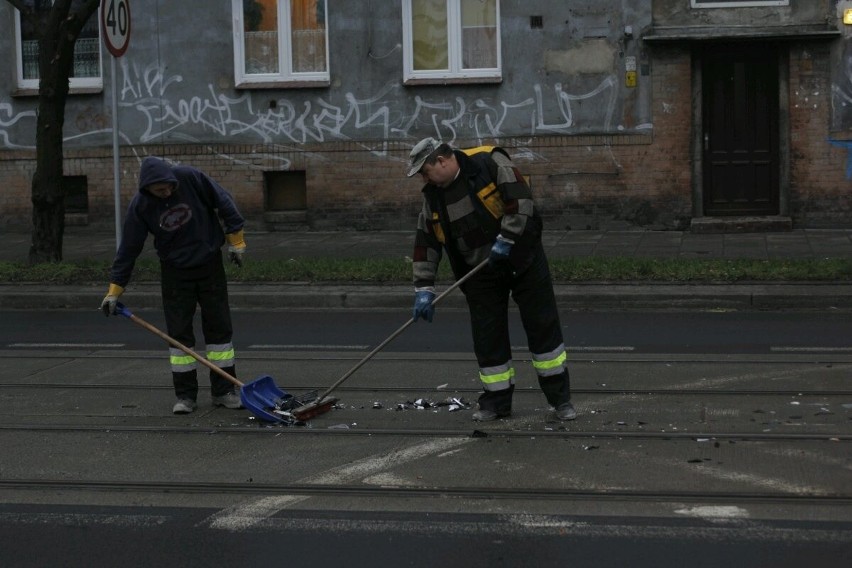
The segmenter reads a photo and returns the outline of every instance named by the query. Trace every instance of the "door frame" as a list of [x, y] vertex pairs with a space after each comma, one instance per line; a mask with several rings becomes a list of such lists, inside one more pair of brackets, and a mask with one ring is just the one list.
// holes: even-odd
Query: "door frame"
[[[691, 146], [692, 162], [692, 201], [693, 217], [705, 217], [704, 204], [704, 162], [703, 75], [704, 53], [709, 44], [702, 42], [693, 46], [691, 50], [692, 132]], [[789, 102], [789, 44], [781, 43], [777, 45], [778, 87], [778, 216], [789, 217], [790, 205], [790, 137]], [[756, 42], [742, 42], [745, 46]]]

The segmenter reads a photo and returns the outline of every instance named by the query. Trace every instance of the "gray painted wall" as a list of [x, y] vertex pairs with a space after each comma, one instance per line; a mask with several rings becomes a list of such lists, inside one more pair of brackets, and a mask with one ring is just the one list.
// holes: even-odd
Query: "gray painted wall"
[[[128, 53], [118, 61], [115, 83], [119, 98], [119, 122], [122, 144], [145, 147], [162, 143], [296, 143], [338, 140], [418, 139], [429, 134], [448, 141], [557, 134], [644, 132], [651, 130], [650, 85], [647, 62], [637, 37], [651, 23], [651, 5], [647, 0], [592, 0], [561, 2], [549, 0], [501, 1], [503, 83], [492, 85], [438, 85], [407, 87], [402, 85], [401, 8], [399, 0], [329, 0], [331, 86], [326, 88], [234, 90], [231, 0], [206, 0], [202, 3], [159, 0], [133, 0], [132, 5], [132, 33]], [[14, 83], [14, 23], [12, 6], [0, 0], [0, 148], [34, 147], [36, 98], [11, 97]], [[109, 54], [104, 50], [104, 91], [101, 95], [72, 96], [67, 107], [65, 133], [68, 147], [111, 144], [111, 88]], [[641, 71], [636, 88], [625, 87], [625, 57], [635, 57]], [[530, 29], [532, 15], [542, 16], [543, 29]], [[633, 37], [625, 37], [625, 26], [632, 26]]]
[[789, 5], [776, 7], [712, 8], [692, 9], [690, 0], [653, 0], [653, 19], [655, 25], [676, 26], [752, 26], [759, 27], [811, 23], [825, 24], [829, 15], [833, 13], [835, 0], [790, 0]]

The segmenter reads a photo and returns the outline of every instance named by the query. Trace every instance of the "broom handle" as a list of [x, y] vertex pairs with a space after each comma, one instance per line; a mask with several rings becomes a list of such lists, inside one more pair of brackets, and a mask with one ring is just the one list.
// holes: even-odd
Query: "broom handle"
[[233, 376], [201, 356], [193, 350], [163, 332], [154, 326], [130, 312], [125, 307], [124, 311], [128, 313], [118, 312], [127, 316], [130, 320], [158, 336], [168, 342], [169, 344], [191, 356], [199, 362], [229, 381], [242, 388], [245, 385]]
[[[356, 371], [412, 324], [416, 321], [413, 317], [383, 341], [341, 377], [322, 394], [315, 400], [321, 401], [347, 379]], [[434, 299], [431, 303], [432, 307], [436, 305], [446, 296], [455, 290], [489, 263], [489, 259], [486, 259], [479, 264]]]

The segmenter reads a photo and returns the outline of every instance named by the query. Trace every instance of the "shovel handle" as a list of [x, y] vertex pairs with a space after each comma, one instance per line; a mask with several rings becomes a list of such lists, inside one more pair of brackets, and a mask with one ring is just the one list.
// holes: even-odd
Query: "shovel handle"
[[[342, 376], [321, 395], [317, 398], [317, 402], [321, 401], [347, 379], [356, 371], [412, 324], [416, 321], [413, 317], [404, 324], [383, 341], [348, 371]], [[445, 297], [456, 289], [487, 265], [490, 259], [486, 259], [479, 264], [445, 290], [445, 291], [432, 300], [431, 305], [434, 306]]]
[[174, 347], [189, 355], [208, 368], [234, 384], [242, 388], [243, 383], [196, 352], [168, 335], [149, 323], [135, 315], [121, 303], [117, 302], [114, 313], [121, 315], [126, 317], [138, 325], [148, 330], [167, 342]]

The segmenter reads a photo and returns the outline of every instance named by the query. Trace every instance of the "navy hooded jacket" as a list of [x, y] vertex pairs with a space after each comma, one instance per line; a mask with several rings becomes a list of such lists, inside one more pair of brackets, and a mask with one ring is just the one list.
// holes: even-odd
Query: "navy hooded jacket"
[[[160, 158], [146, 157], [141, 165], [138, 191], [129, 204], [123, 227], [122, 239], [110, 271], [110, 281], [123, 287], [128, 284], [136, 260], [142, 251], [148, 234], [154, 235], [154, 246], [162, 263], [179, 269], [200, 267], [211, 262], [225, 242], [224, 234], [236, 232], [243, 228], [244, 220], [228, 192], [198, 169], [187, 166], [172, 166]], [[147, 191], [147, 187], [156, 182], [175, 183], [175, 190], [168, 198], [162, 199]]]

